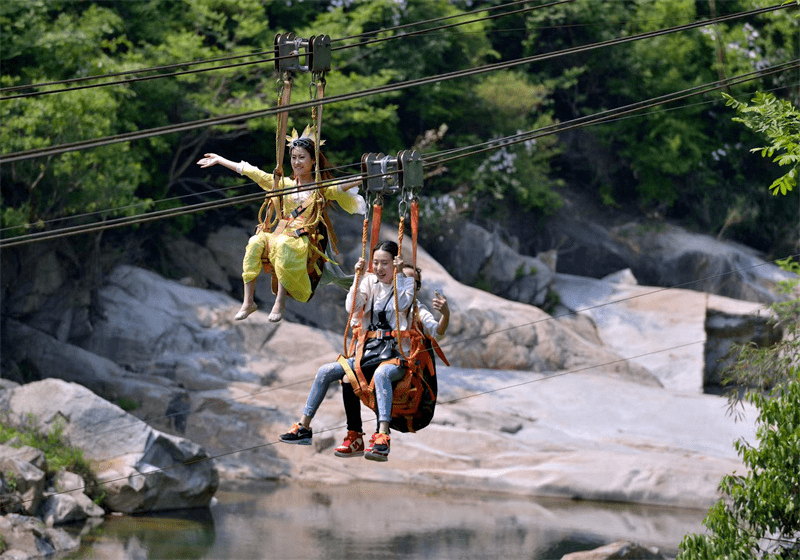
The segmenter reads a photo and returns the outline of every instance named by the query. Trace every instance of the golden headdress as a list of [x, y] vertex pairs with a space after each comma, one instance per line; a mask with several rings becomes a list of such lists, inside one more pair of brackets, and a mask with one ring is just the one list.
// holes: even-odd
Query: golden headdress
[[[316, 136], [316, 128], [311, 125], [307, 125], [300, 136], [295, 128], [292, 129], [292, 134], [286, 136], [287, 146], [291, 148], [296, 147], [301, 147], [308, 150], [312, 147], [308, 140], [314, 141]], [[325, 144], [325, 140], [320, 139], [319, 143], [319, 147]]]

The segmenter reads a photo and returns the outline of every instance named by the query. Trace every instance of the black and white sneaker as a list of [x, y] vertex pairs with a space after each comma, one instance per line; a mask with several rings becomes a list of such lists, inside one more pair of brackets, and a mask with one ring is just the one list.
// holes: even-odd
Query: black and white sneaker
[[304, 445], [311, 445], [312, 437], [312, 428], [306, 428], [298, 423], [294, 423], [291, 428], [290, 431], [280, 436], [280, 440], [285, 443]]
[[383, 462], [388, 461], [388, 456], [390, 449], [390, 437], [388, 434], [380, 433], [376, 433], [373, 437], [370, 447], [366, 452], [364, 456], [369, 460]]

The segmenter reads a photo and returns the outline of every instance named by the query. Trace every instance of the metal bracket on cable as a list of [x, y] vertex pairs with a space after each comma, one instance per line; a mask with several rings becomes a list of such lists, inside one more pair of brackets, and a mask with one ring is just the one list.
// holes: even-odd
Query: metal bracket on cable
[[400, 191], [416, 193], [422, 187], [423, 179], [422, 159], [418, 152], [411, 150], [405, 150], [398, 153], [397, 157], [372, 153], [363, 154], [362, 159], [363, 187], [366, 193], [395, 193]]
[[364, 175], [363, 184], [365, 192], [378, 193], [393, 193], [399, 190], [397, 179], [397, 162], [396, 158], [379, 153], [370, 153], [362, 155], [362, 172]]
[[[276, 35], [274, 40], [275, 68], [279, 71], [324, 73], [330, 71], [331, 59], [331, 38], [327, 35], [312, 36], [308, 39], [295, 36], [293, 32]], [[306, 65], [300, 65], [300, 56], [306, 59]]]
[[416, 150], [405, 150], [399, 152], [397, 157], [399, 172], [399, 181], [404, 191], [409, 192], [416, 193], [423, 187], [423, 163], [422, 158]]

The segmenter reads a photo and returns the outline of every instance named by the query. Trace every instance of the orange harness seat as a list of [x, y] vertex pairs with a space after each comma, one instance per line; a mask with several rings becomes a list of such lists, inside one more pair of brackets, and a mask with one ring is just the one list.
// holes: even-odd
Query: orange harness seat
[[[406, 357], [394, 358], [382, 363], [393, 364], [405, 370], [404, 376], [394, 384], [393, 393], [391, 428], [401, 432], [415, 432], [427, 426], [433, 418], [437, 396], [437, 385], [434, 352], [440, 357], [445, 364], [450, 365], [436, 340], [426, 336], [415, 322], [414, 326], [406, 331], [401, 331], [401, 339], [397, 335], [397, 331], [381, 332], [385, 336], [391, 336], [399, 340], [406, 339], [410, 341], [411, 350]], [[338, 361], [347, 375], [354, 392], [367, 407], [377, 412], [373, 375], [368, 381], [360, 365], [366, 340], [376, 336], [376, 331], [362, 331], [360, 327], [354, 327], [353, 343], [356, 347], [355, 368], [351, 368], [343, 355], [338, 356]]]

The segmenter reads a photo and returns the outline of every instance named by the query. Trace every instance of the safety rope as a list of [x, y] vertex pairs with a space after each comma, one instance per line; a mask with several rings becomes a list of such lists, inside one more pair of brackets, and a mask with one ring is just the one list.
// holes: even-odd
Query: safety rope
[[[344, 333], [343, 356], [349, 357], [350, 351], [352, 348], [348, 350], [348, 330], [350, 329], [352, 321], [362, 274], [365, 266], [361, 266], [356, 272], [353, 286], [355, 287], [347, 322]], [[365, 214], [362, 230], [362, 244], [361, 259], [364, 260], [366, 255], [367, 239], [367, 235], [369, 224], [369, 216]]]
[[[400, 329], [400, 316], [399, 299], [397, 287], [397, 268], [394, 266], [393, 271], [394, 300], [396, 325], [397, 343], [397, 348], [403, 359], [406, 360], [407, 358], [402, 346], [402, 338], [405, 336], [410, 339], [410, 335], [405, 331]], [[401, 213], [398, 230], [398, 257], [402, 258], [402, 245], [404, 234], [404, 225], [405, 217]]]

